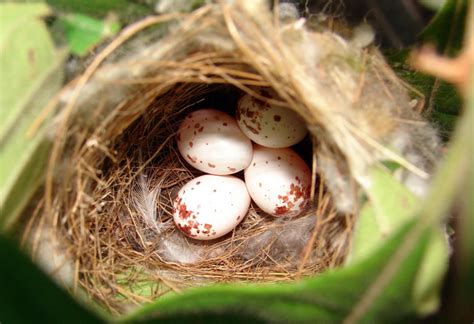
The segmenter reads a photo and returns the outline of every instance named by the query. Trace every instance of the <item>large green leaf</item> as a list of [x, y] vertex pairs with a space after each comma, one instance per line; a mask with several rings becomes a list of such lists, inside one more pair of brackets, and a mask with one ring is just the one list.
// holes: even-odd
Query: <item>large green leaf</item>
[[48, 13], [48, 8], [42, 4], [11, 4], [0, 4], [1, 25], [0, 30], [0, 119], [2, 123], [0, 127], [0, 204], [2, 211], [0, 218], [0, 230], [5, 229], [11, 225], [36, 189], [41, 179], [47, 155], [48, 145], [45, 134], [45, 129], [41, 129], [31, 136], [27, 132], [39, 113], [50, 99], [56, 94], [62, 83], [62, 64], [65, 57], [65, 52], [56, 52], [44, 22], [39, 18]]
[[102, 321], [96, 316], [77, 303], [71, 296], [53, 283], [49, 277], [35, 267], [33, 263], [16, 249], [13, 244], [0, 235], [0, 258], [2, 261], [0, 268], [0, 321], [3, 323], [13, 323], [17, 324], [30, 323], [101, 323]]

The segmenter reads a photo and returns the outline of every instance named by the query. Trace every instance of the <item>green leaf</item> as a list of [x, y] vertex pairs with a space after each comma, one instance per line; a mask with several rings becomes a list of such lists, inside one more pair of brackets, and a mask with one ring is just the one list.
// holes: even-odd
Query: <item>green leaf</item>
[[430, 234], [428, 244], [418, 271], [414, 287], [413, 298], [419, 314], [426, 315], [433, 313], [440, 307], [440, 294], [442, 282], [448, 268], [448, 263], [449, 249], [448, 247], [445, 233], [439, 228], [434, 228]]
[[446, 0], [444, 4], [430, 23], [420, 35], [420, 39], [424, 42], [431, 42], [435, 44], [440, 52], [449, 55], [453, 55], [457, 53], [461, 47], [464, 38], [464, 34], [468, 9], [468, 0]]
[[38, 18], [49, 13], [48, 7], [42, 4], [0, 4], [0, 119], [2, 123], [0, 130], [0, 143], [4, 142], [6, 137], [22, 114], [21, 106], [25, 105], [26, 98], [22, 98], [22, 94], [35, 86], [35, 81], [43, 75], [48, 69], [55, 57], [54, 47], [50, 39], [45, 26]]
[[381, 161], [382, 165], [386, 168], [392, 173], [399, 169], [401, 166], [400, 164], [394, 161], [388, 160], [383, 160], [385, 161]]
[[[464, 135], [465, 139], [464, 147], [467, 167], [458, 171], [463, 173], [463, 180], [460, 185], [461, 191], [459, 199], [460, 203], [460, 209], [459, 214], [456, 218], [456, 248], [455, 259], [456, 267], [453, 272], [452, 291], [451, 297], [448, 301], [449, 305], [444, 308], [449, 308], [451, 311], [447, 320], [455, 320], [460, 323], [472, 321], [472, 311], [474, 308], [474, 302], [472, 296], [474, 289], [474, 202], [474, 137], [472, 133], [472, 125], [474, 125], [474, 91], [471, 91], [467, 94], [464, 119], [467, 121], [467, 130]], [[470, 82], [470, 88], [474, 89], [474, 67], [471, 65]], [[458, 159], [463, 157], [456, 156]]]
[[[365, 203], [360, 213], [355, 227], [351, 250], [346, 262], [350, 264], [370, 257], [395, 233], [408, 221], [415, 217], [420, 206], [419, 200], [406, 188], [400, 183], [394, 179], [393, 175], [379, 168], [375, 168], [370, 172], [372, 183], [367, 189], [369, 201]], [[447, 262], [449, 253], [446, 239], [436, 225], [429, 236], [430, 243], [424, 254], [416, 279], [413, 294], [413, 302], [419, 314], [429, 314], [436, 310], [439, 305], [439, 294], [441, 283], [447, 268]]]
[[97, 19], [81, 14], [67, 14], [69, 15], [59, 16], [58, 23], [64, 31], [69, 48], [73, 54], [81, 56], [87, 54], [89, 50], [106, 38], [113, 36], [119, 31], [120, 27], [119, 23], [110, 18], [102, 20]]
[[47, 157], [48, 143], [45, 136], [45, 129], [40, 129], [33, 137], [27, 134], [28, 130], [38, 114], [50, 99], [58, 90], [62, 83], [62, 65], [65, 58], [65, 52], [56, 52], [44, 22], [39, 18], [48, 12], [48, 8], [40, 4], [0, 4], [0, 11], [2, 24], [0, 30], [0, 89], [0, 118], [3, 122], [0, 127], [0, 204], [2, 211], [0, 218], [0, 231], [5, 230], [12, 225], [22, 209], [36, 189], [42, 178], [44, 165]]
[[445, 4], [446, 0], [419, 0], [420, 3], [424, 6], [430, 9], [435, 10], [439, 10]]
[[369, 202], [366, 202], [361, 209], [354, 230], [351, 249], [347, 257], [346, 262], [347, 265], [359, 260], [364, 259], [368, 257], [381, 247], [378, 243], [382, 240], [383, 236], [381, 234], [379, 226], [376, 220], [375, 210], [374, 209]]
[[87, 311], [84, 307], [80, 305], [67, 293], [53, 283], [49, 277], [35, 267], [33, 263], [16, 249], [13, 244], [0, 235], [0, 258], [2, 262], [0, 269], [0, 316], [2, 323], [14, 323], [18, 324], [27, 323], [99, 323], [103, 322], [95, 315]]
[[[436, 218], [448, 212], [454, 201], [462, 202], [462, 207], [457, 224], [458, 249], [456, 254], [457, 258], [457, 266], [453, 273], [452, 279], [455, 285], [449, 300], [445, 301], [450, 304], [444, 307], [449, 310], [451, 316], [445, 319], [452, 321], [464, 322], [472, 320], [472, 292], [474, 288], [474, 282], [472, 274], [474, 273], [474, 246], [473, 242], [474, 218], [474, 207], [472, 198], [474, 194], [474, 172], [473, 168], [474, 146], [474, 138], [472, 134], [472, 127], [474, 119], [474, 92], [468, 92], [463, 116], [458, 123], [453, 140], [446, 155], [442, 166], [437, 173], [433, 183], [433, 187], [425, 208], [424, 218]], [[470, 85], [474, 87], [474, 67], [470, 67]]]
[[404, 224], [409, 220], [413, 218], [420, 205], [418, 199], [406, 188], [402, 184], [395, 180], [391, 174], [379, 168], [374, 168], [370, 173], [371, 185], [366, 189], [369, 201], [364, 204], [356, 224], [352, 244], [352, 248], [347, 260], [348, 264], [367, 257], [371, 255], [375, 251], [392, 235]]

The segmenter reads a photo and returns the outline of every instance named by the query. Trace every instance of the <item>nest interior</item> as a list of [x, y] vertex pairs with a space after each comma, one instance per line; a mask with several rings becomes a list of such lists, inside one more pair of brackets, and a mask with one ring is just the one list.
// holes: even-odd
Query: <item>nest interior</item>
[[[115, 122], [100, 130], [100, 138], [78, 129], [70, 130], [85, 140], [72, 158], [76, 163], [64, 167], [71, 171], [72, 188], [67, 195], [55, 199], [56, 217], [62, 225], [55, 232], [63, 237], [61, 245], [68, 247], [69, 253], [74, 255], [78, 266], [75, 278], [80, 286], [114, 312], [122, 312], [126, 305], [151, 301], [170, 291], [180, 292], [184, 288], [217, 282], [248, 281], [287, 281], [314, 274], [338, 265], [343, 261], [352, 228], [352, 215], [338, 216], [320, 179], [315, 183], [313, 207], [297, 218], [275, 218], [265, 214], [253, 205], [242, 222], [232, 233], [214, 241], [198, 241], [187, 238], [175, 227], [172, 218], [172, 208], [177, 192], [186, 182], [202, 173], [192, 168], [181, 158], [176, 146], [176, 130], [187, 113], [203, 107], [213, 107], [233, 114], [239, 97], [244, 93], [233, 85], [213, 85], [183, 82], [175, 85], [152, 100], [115, 139], [107, 133], [116, 127]], [[313, 157], [311, 139], [307, 138], [295, 148], [311, 166]], [[142, 101], [134, 97], [119, 116], [128, 120], [127, 113], [136, 109], [134, 105]], [[106, 149], [100, 145], [106, 139], [115, 144]]]
[[[267, 8], [221, 5], [206, 6], [188, 15], [169, 15], [142, 21], [128, 28], [96, 57], [89, 68], [63, 91], [57, 129], [43, 201], [25, 233], [34, 232], [33, 250], [41, 250], [46, 232], [52, 243], [52, 249], [62, 256], [56, 270], [68, 265], [71, 272], [63, 276], [68, 285], [81, 288], [111, 311], [120, 314], [129, 306], [151, 301], [168, 292], [216, 282], [245, 281], [288, 281], [315, 274], [342, 263], [349, 247], [358, 198], [358, 189], [365, 184], [366, 167], [386, 155], [376, 144], [393, 145], [400, 153], [423, 152], [413, 157], [418, 166], [428, 166], [433, 149], [424, 145], [421, 151], [412, 140], [404, 120], [418, 123], [417, 137], [429, 136], [418, 130], [426, 125], [410, 106], [410, 91], [387, 66], [376, 49], [345, 40], [337, 34], [320, 26], [315, 29], [306, 28], [299, 19], [280, 20]], [[311, 135], [297, 149], [313, 168], [312, 206], [303, 215], [290, 219], [269, 217], [252, 205], [242, 223], [230, 234], [214, 241], [198, 242], [187, 238], [174, 228], [171, 215], [173, 198], [182, 185], [199, 174], [181, 159], [176, 149], [175, 136], [180, 121], [188, 112], [204, 107], [217, 108], [233, 114], [237, 100], [244, 92], [265, 100], [255, 91], [257, 87], [270, 87], [277, 93], [276, 103], [299, 112], [306, 122]], [[138, 30], [161, 23], [142, 38], [136, 37]], [[115, 50], [127, 40], [124, 51]], [[396, 133], [404, 134], [402, 138], [392, 138]]]
[[[186, 182], [202, 173], [187, 165], [177, 152], [175, 134], [181, 120], [187, 113], [200, 107], [211, 107], [230, 111], [228, 107], [236, 107], [236, 98], [242, 93], [231, 86], [206, 86], [181, 83], [156, 98], [140, 117], [135, 121], [117, 138], [113, 160], [105, 159], [98, 170], [103, 183], [94, 185], [90, 196], [95, 203], [91, 205], [84, 226], [90, 236], [80, 250], [81, 282], [94, 295], [100, 294], [96, 290], [115, 287], [107, 298], [109, 303], [117, 297], [119, 282], [127, 282], [128, 289], [121, 288], [123, 294], [129, 298], [143, 298], [134, 286], [152, 282], [147, 298], [151, 300], [170, 289], [178, 291], [184, 288], [214, 282], [247, 281], [285, 281], [314, 274], [342, 262], [345, 252], [352, 220], [351, 216], [338, 217], [321, 182], [318, 183], [314, 206], [303, 215], [292, 219], [276, 218], [266, 215], [253, 205], [241, 224], [230, 234], [214, 241], [198, 241], [186, 238], [174, 225], [172, 218], [172, 208], [177, 192]], [[310, 140], [298, 146], [299, 151], [312, 158]], [[91, 175], [79, 164], [78, 170], [87, 178]], [[68, 224], [80, 229], [81, 224]], [[77, 241], [86, 239], [82, 236], [73, 240]], [[74, 217], [73, 222], [81, 220]], [[98, 279], [102, 284], [97, 286]]]

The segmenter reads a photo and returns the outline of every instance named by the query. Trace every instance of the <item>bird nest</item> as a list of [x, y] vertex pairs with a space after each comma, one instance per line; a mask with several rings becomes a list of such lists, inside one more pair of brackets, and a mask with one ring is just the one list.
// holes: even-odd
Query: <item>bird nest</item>
[[[376, 49], [366, 47], [354, 38], [348, 40], [321, 26], [309, 28], [300, 20], [274, 18], [279, 14], [266, 9], [223, 4], [205, 6], [190, 14], [173, 14], [148, 18], [129, 27], [96, 56], [84, 73], [68, 85], [54, 104], [60, 106], [43, 201], [24, 234], [32, 238], [32, 249], [40, 254], [45, 245], [58, 264], [52, 271], [69, 286], [82, 289], [114, 313], [123, 313], [129, 306], [151, 301], [168, 292], [179, 292], [186, 288], [220, 282], [277, 282], [294, 280], [319, 273], [342, 263], [349, 249], [357, 205], [363, 191], [368, 167], [381, 160], [392, 159], [405, 166], [406, 176], [424, 177], [423, 168], [431, 162], [430, 147], [424, 144], [430, 130], [409, 104], [414, 95], [390, 70]], [[276, 218], [265, 214], [252, 204], [244, 220], [229, 234], [213, 241], [197, 241], [186, 237], [173, 225], [172, 206], [178, 190], [188, 181], [201, 174], [184, 162], [177, 151], [175, 136], [180, 122], [186, 114], [199, 108], [210, 107], [233, 114], [239, 97], [246, 93], [263, 100], [258, 88], [271, 88], [277, 95], [273, 102], [298, 112], [305, 119], [310, 135], [295, 148], [312, 168], [313, 176], [310, 207], [300, 216], [292, 218]], [[402, 157], [418, 151], [413, 162]], [[418, 130], [413, 132], [411, 123], [417, 123]], [[387, 149], [393, 146], [399, 154]]]

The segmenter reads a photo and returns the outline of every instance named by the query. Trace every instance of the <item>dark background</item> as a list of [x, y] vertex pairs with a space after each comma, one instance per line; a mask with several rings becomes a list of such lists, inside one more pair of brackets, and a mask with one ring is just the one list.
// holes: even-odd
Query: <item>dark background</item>
[[303, 0], [283, 0], [279, 2], [290, 2], [296, 4], [299, 10], [302, 15], [309, 10], [310, 13], [315, 13], [322, 12], [340, 17], [352, 25], [356, 25], [364, 21], [373, 26], [376, 33], [376, 38], [377, 44], [383, 48], [387, 48], [398, 49], [407, 47], [417, 42], [417, 36], [427, 24], [433, 16], [434, 12], [424, 7], [417, 0], [311, 0], [307, 1]]

